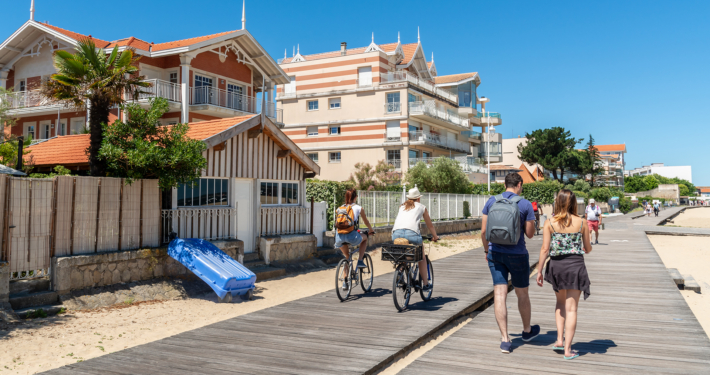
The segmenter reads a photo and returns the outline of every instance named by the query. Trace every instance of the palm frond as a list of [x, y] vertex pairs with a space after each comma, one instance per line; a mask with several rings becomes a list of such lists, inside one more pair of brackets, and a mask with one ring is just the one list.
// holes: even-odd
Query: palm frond
[[130, 65], [133, 59], [133, 52], [131, 49], [127, 49], [123, 51], [118, 59], [115, 64], [116, 68], [124, 68]]
[[118, 46], [115, 46], [111, 53], [108, 60], [107, 65], [112, 66], [118, 54]]

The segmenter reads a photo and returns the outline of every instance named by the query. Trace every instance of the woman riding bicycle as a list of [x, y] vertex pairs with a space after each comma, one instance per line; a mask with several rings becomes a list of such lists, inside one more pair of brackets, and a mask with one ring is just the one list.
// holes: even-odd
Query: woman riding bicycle
[[[363, 261], [363, 259], [367, 245], [367, 235], [375, 233], [368, 220], [364, 210], [361, 206], [356, 204], [357, 198], [357, 191], [354, 189], [348, 189], [345, 194], [345, 206], [350, 206], [354, 217], [352, 218], [355, 225], [355, 229], [348, 233], [340, 233], [335, 229], [335, 248], [340, 248], [346, 259], [350, 257], [348, 244], [354, 247], [359, 246], [358, 268], [365, 268], [367, 267]], [[370, 231], [363, 238], [359, 232], [358, 225], [360, 216]], [[344, 269], [343, 279], [344, 277], [343, 289], [347, 289], [347, 269]]]
[[[393, 227], [392, 238], [393, 241], [399, 238], [403, 238], [409, 241], [410, 245], [422, 245], [423, 241], [420, 230], [420, 222], [423, 217], [427, 227], [432, 236], [432, 241], [437, 241], [439, 238], [432, 223], [426, 207], [420, 203], [421, 194], [417, 187], [409, 190], [406, 201], [401, 205]], [[420, 272], [423, 284], [422, 288], [424, 291], [431, 289], [428, 278], [427, 272]], [[426, 259], [419, 261], [419, 270], [427, 270]]]

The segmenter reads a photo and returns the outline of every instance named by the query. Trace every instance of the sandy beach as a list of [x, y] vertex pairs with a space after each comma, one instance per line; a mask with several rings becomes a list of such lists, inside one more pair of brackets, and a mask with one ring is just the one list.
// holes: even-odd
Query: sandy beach
[[[70, 312], [53, 317], [27, 320], [0, 330], [0, 341], [3, 349], [0, 355], [0, 374], [32, 374], [99, 356], [160, 339], [217, 322], [334, 289], [333, 268], [306, 273], [291, 275], [258, 283], [254, 301], [240, 301], [230, 304], [218, 304], [213, 294], [198, 298], [157, 302], [152, 302], [87, 311]], [[473, 235], [459, 236], [443, 236], [440, 242], [431, 246], [429, 256], [433, 261], [482, 246], [479, 233]], [[392, 263], [380, 261], [380, 250], [371, 253], [376, 276], [392, 272]]]
[[702, 207], [698, 208], [689, 209], [682, 213], [680, 215], [673, 219], [673, 224], [669, 224], [668, 226], [692, 227], [699, 228], [710, 228], [710, 207]]
[[[683, 275], [690, 275], [701, 285], [702, 295], [692, 291], [680, 291], [708, 336], [710, 336], [710, 266], [710, 242], [707, 237], [673, 236], [648, 236], [652, 243], [667, 268], [676, 268]], [[704, 220], [710, 220], [710, 210], [703, 210], [708, 217]], [[687, 210], [686, 215], [695, 211], [701, 211], [702, 209]]]

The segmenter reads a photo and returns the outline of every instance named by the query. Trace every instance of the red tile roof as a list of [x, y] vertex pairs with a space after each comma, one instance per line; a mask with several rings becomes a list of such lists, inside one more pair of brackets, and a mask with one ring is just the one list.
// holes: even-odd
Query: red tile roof
[[457, 82], [474, 77], [475, 77], [477, 73], [476, 72], [473, 72], [469, 73], [463, 73], [450, 75], [438, 76], [434, 79], [436, 84], [441, 84]]
[[518, 172], [521, 176], [524, 184], [536, 182], [537, 180], [534, 175], [530, 173], [530, 172], [524, 164], [521, 164], [521, 165]]
[[401, 63], [399, 64], [408, 64], [413, 58], [418, 45], [418, 43], [412, 43], [408, 44], [404, 44], [402, 45], [402, 49], [404, 53], [404, 57]]
[[[341, 56], [341, 50], [333, 51], [306, 55], [304, 54], [301, 55], [308, 61], [315, 60], [338, 57]], [[360, 54], [364, 53], [367, 47], [358, 47], [346, 49], [346, 56]], [[395, 50], [397, 46], [397, 43], [389, 43], [387, 44], [382, 44], [378, 45], [383, 51], [387, 52], [391, 52]], [[283, 64], [292, 62], [293, 57], [286, 57], [281, 63]], [[414, 45], [416, 46], [416, 42]], [[406, 45], [402, 45], [403, 47]]]
[[75, 40], [81, 40], [89, 38], [89, 39], [93, 40], [96, 46], [102, 48], [106, 48], [110, 43], [110, 42], [102, 40], [95, 38], [90, 35], [88, 36], [70, 31], [45, 23], [39, 22], [43, 25], [53, 30], [71, 38]]
[[[56, 165], [66, 165], [88, 164], [88, 156], [86, 152], [89, 146], [90, 138], [90, 134], [80, 134], [78, 135], [59, 136], [36, 144], [29, 147], [30, 153], [23, 157], [26, 161], [32, 159], [32, 163], [37, 166]], [[189, 129], [186, 135], [191, 139], [204, 140], [212, 136], [224, 131], [233, 126], [258, 115], [244, 116], [189, 123]]]
[[700, 192], [703, 193], [710, 193], [710, 188], [700, 188]]
[[187, 46], [205, 41], [219, 37], [236, 31], [238, 30], [233, 30], [210, 35], [197, 37], [175, 41], [155, 44], [154, 43], [152, 51], [158, 51]]
[[613, 144], [611, 145], [596, 145], [597, 150], [601, 152], [611, 152], [615, 151], [626, 152], [626, 148], [625, 144]]

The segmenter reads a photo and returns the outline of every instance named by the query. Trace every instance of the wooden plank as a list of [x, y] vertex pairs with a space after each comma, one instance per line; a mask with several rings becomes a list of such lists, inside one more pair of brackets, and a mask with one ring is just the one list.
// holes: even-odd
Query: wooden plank
[[671, 277], [676, 284], [680, 287], [684, 286], [684, 281], [683, 277], [677, 269], [673, 268], [669, 268], [667, 269]]
[[694, 278], [690, 275], [683, 275], [684, 283], [684, 290], [689, 290], [694, 291], [698, 293], [701, 293], [701, 288], [700, 286]]

